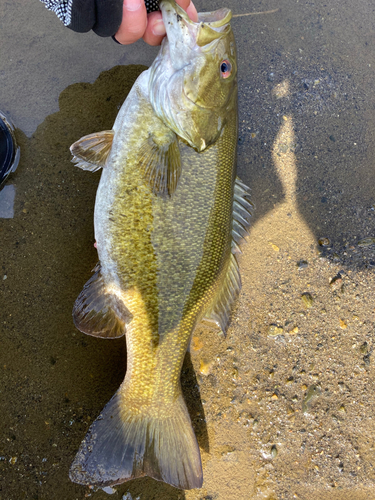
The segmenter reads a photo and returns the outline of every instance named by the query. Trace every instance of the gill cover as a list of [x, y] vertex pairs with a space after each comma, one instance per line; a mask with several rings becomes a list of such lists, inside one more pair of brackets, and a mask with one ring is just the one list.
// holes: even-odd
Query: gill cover
[[[150, 100], [155, 112], [166, 125], [198, 151], [202, 151], [215, 142], [219, 137], [228, 116], [236, 107], [236, 75], [237, 71], [235, 41], [229, 22], [232, 15], [229, 9], [223, 8], [214, 12], [198, 14], [198, 22], [193, 22], [182, 8], [177, 5], [174, 0], [163, 0], [160, 4], [167, 35], [163, 42], [160, 53], [152, 65], [149, 86]], [[226, 63], [225, 70], [230, 70], [223, 73], [223, 63]]]

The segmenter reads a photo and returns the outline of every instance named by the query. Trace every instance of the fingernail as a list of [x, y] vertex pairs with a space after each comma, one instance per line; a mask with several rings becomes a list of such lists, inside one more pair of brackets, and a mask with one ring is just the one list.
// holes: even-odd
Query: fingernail
[[143, 2], [144, 4], [143, 0], [124, 0], [124, 8], [129, 11], [135, 11], [139, 9], [141, 6]]
[[152, 31], [154, 35], [160, 36], [164, 36], [166, 33], [165, 27], [162, 19], [158, 19], [160, 20], [156, 20], [153, 26]]

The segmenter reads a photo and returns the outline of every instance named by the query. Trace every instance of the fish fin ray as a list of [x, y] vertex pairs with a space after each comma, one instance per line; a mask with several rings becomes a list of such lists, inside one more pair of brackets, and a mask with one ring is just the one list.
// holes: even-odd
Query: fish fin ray
[[203, 479], [200, 452], [182, 394], [178, 396], [175, 402], [165, 412], [163, 407], [154, 409], [160, 413], [153, 416], [151, 411], [142, 412], [142, 407], [138, 407], [136, 412], [132, 411], [133, 404], [127, 402], [121, 387], [103, 410], [90, 428], [79, 449], [70, 469], [70, 479], [79, 484], [99, 486], [113, 486], [138, 477], [149, 476], [183, 489], [201, 488]]
[[84, 286], [75, 303], [73, 309], [73, 320], [76, 327], [81, 331], [86, 334], [102, 338], [118, 338], [124, 335], [126, 329], [126, 325], [130, 320], [130, 314], [120, 299], [108, 292], [100, 271], [99, 263], [94, 269], [94, 273]]
[[234, 191], [233, 212], [232, 246], [232, 253], [241, 253], [240, 248], [241, 242], [242, 244], [248, 234], [248, 230], [250, 226], [250, 219], [255, 205], [249, 200], [250, 193], [250, 189], [237, 177], [235, 181]]
[[70, 150], [73, 156], [72, 162], [80, 168], [94, 172], [104, 167], [112, 147], [113, 138], [114, 134], [113, 129], [109, 131], [104, 131], [87, 135], [83, 137], [71, 146]]
[[151, 133], [149, 137], [142, 145], [139, 152], [139, 163], [145, 177], [155, 195], [172, 195], [176, 189], [181, 173], [181, 159], [177, 136], [173, 132], [168, 129], [167, 131], [157, 135]]
[[232, 245], [229, 265], [225, 275], [219, 282], [216, 293], [204, 315], [203, 321], [215, 322], [225, 336], [229, 325], [233, 305], [241, 290], [241, 280], [237, 261], [235, 254], [241, 253], [241, 245], [248, 234], [248, 230], [250, 226], [250, 220], [254, 206], [249, 199], [249, 195], [250, 189], [237, 177], [235, 181], [234, 191], [233, 212], [232, 241]]
[[225, 336], [230, 322], [231, 313], [233, 305], [239, 294], [241, 289], [241, 280], [237, 260], [234, 254], [230, 253], [230, 262], [225, 276], [223, 281], [219, 287], [217, 292], [209, 308], [204, 315], [204, 319], [207, 321], [212, 321], [216, 323]]

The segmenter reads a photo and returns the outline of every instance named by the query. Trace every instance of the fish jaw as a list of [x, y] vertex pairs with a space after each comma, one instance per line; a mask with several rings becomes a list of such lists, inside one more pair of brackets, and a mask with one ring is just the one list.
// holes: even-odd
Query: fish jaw
[[167, 30], [167, 40], [163, 41], [163, 44], [173, 48], [170, 52], [171, 61], [174, 69], [179, 70], [191, 63], [192, 50], [194, 51], [199, 24], [192, 21], [184, 10], [173, 0], [163, 0], [160, 4], [164, 23]]

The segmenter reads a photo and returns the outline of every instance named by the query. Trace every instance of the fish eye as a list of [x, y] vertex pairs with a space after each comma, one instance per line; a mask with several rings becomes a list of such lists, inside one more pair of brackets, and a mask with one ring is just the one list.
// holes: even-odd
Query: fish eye
[[228, 78], [231, 75], [232, 71], [232, 65], [229, 60], [223, 60], [220, 64], [220, 69], [221, 77], [224, 79]]

